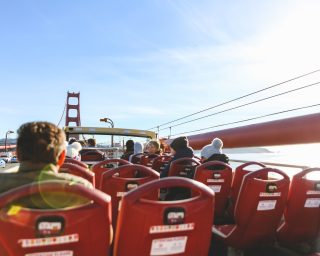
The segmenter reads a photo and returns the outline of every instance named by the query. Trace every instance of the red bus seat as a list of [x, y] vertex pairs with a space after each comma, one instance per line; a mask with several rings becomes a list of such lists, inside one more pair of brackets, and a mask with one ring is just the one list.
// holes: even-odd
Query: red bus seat
[[[102, 178], [101, 176], [100, 190], [110, 195], [112, 199], [112, 219], [114, 230], [116, 227], [117, 215], [121, 205], [120, 202], [122, 198], [128, 191], [132, 190], [145, 183], [149, 182], [153, 180], [159, 179], [159, 174], [155, 171], [145, 166], [134, 164], [124, 165], [117, 168], [112, 169], [103, 173]], [[151, 198], [158, 198], [158, 194], [153, 194]]]
[[217, 161], [210, 161], [196, 167], [194, 179], [206, 185], [210, 188], [215, 192], [215, 220], [219, 221], [218, 220], [224, 217], [225, 211], [227, 206], [228, 198], [230, 193], [232, 177], [232, 168], [227, 164], [223, 162]]
[[78, 160], [70, 158], [65, 158], [64, 164], [65, 163], [69, 163], [78, 165], [87, 169], [89, 168], [88, 165]]
[[[97, 190], [87, 188], [79, 184], [72, 184], [62, 181], [55, 182], [45, 182], [29, 184], [11, 190], [0, 195], [0, 249], [1, 255], [19, 256], [24, 255], [78, 255], [82, 256], [91, 255], [98, 255], [102, 256], [109, 255], [109, 249], [112, 238], [111, 225], [111, 197]], [[72, 195], [80, 196], [89, 200], [88, 203], [74, 207], [70, 207], [57, 209], [38, 209], [23, 207], [13, 203], [22, 198], [38, 196], [47, 201], [49, 195], [53, 196], [62, 192], [63, 198], [67, 198]]]
[[95, 174], [88, 169], [85, 168], [78, 165], [73, 164], [69, 163], [65, 163], [59, 168], [59, 172], [63, 173], [67, 173], [75, 175], [83, 178], [87, 180], [92, 183], [92, 184], [95, 188]]
[[183, 157], [172, 162], [171, 162], [169, 171], [168, 176], [176, 176], [189, 178], [193, 179], [196, 167], [200, 165], [201, 163], [197, 160], [194, 158]]
[[[184, 255], [208, 255], [208, 253], [211, 237], [211, 229], [214, 211], [214, 193], [208, 187], [201, 183], [193, 180], [179, 177], [170, 177], [159, 180], [150, 182], [129, 193], [124, 196], [119, 214], [118, 223], [118, 228], [116, 232], [114, 252], [116, 256], [133, 255], [175, 255], [179, 256]], [[174, 201], [159, 201], [147, 199], [147, 196], [158, 191], [162, 188], [169, 188], [179, 185], [191, 189], [196, 196], [186, 200]]]
[[[197, 160], [194, 158], [185, 157], [172, 161], [170, 165], [169, 170], [168, 176], [176, 176], [188, 178], [193, 179], [196, 167], [200, 165], [201, 163]], [[180, 200], [184, 198], [188, 198], [190, 197], [192, 192], [190, 189], [181, 187], [176, 187], [166, 190], [162, 190], [161, 193], [162, 193], [161, 198], [164, 198], [164, 200]]]
[[[214, 225], [212, 231], [217, 238], [222, 240], [225, 244], [238, 249], [242, 249], [257, 246], [266, 243], [274, 241], [276, 236], [276, 231], [283, 213], [286, 202], [290, 180], [288, 176], [283, 172], [279, 170], [270, 168], [265, 168], [245, 174], [235, 206], [235, 224], [225, 225]], [[270, 178], [269, 173], [270, 174], [279, 174], [282, 178], [280, 179]], [[261, 179], [261, 177], [269, 177], [268, 179]]]
[[84, 150], [80, 151], [81, 155], [81, 160], [84, 161], [101, 161], [105, 160], [105, 153], [99, 150], [95, 149], [82, 149]]
[[172, 156], [170, 155], [161, 155], [154, 159], [154, 160], [152, 164], [152, 169], [153, 169], [160, 173], [166, 168], [172, 158]]
[[233, 218], [234, 216], [234, 208], [240, 189], [244, 176], [249, 173], [256, 170], [267, 167], [263, 164], [258, 162], [249, 162], [242, 164], [237, 167], [236, 168], [234, 172], [233, 178], [231, 186], [230, 197], [228, 212], [230, 217]]
[[144, 154], [145, 153], [139, 153], [131, 155], [131, 163], [136, 164], [140, 164], [141, 158]]
[[143, 154], [145, 155], [141, 156], [140, 160], [140, 164], [152, 168], [153, 161], [158, 157], [159, 157], [159, 154]]
[[[304, 170], [293, 176], [290, 186], [286, 208], [284, 212], [284, 220], [277, 231], [277, 235], [280, 242], [286, 244], [291, 244], [303, 242], [311, 242], [318, 238], [319, 238], [320, 233], [320, 168], [310, 168]], [[309, 179], [307, 176], [314, 173], [317, 179]]]
[[101, 179], [103, 172], [104, 172], [111, 169], [116, 168], [123, 165], [130, 164], [132, 164], [128, 161], [123, 159], [108, 159], [97, 163], [93, 165], [91, 169], [94, 173], [95, 175], [95, 179], [96, 187], [99, 188], [100, 186]]

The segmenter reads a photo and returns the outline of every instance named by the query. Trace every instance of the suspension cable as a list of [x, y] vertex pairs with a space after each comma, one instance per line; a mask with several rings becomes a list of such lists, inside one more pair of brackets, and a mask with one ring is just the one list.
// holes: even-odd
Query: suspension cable
[[258, 119], [275, 115], [286, 113], [299, 110], [320, 106], [320, 104], [313, 104], [315, 105], [311, 105], [297, 108], [286, 110], [281, 111], [279, 112], [275, 112], [273, 113], [260, 116], [246, 119], [241, 120], [227, 123], [220, 124], [213, 126], [208, 127], [190, 131], [179, 133], [171, 135], [172, 136], [176, 136], [178, 135], [191, 133], [205, 130], [219, 127], [228, 125], [241, 123]]
[[280, 96], [286, 94], [300, 90], [316, 85], [319, 85], [320, 83], [320, 82], [316, 82], [316, 83], [311, 84], [300, 87], [287, 91], [277, 94], [264, 98], [247, 103], [230, 108], [223, 110], [207, 115], [197, 118], [187, 121], [176, 124], [169, 127], [167, 127], [160, 129], [160, 131], [163, 130], [174, 127], [193, 122], [204, 118], [219, 114], [236, 109], [246, 106], [263, 101]]
[[165, 125], [181, 120], [194, 115], [207, 111], [211, 109], [216, 108], [220, 106], [225, 105], [232, 102], [242, 99], [261, 92], [267, 90], [284, 84], [301, 78], [312, 74], [320, 71], [320, 69], [318, 69], [313, 71], [312, 71], [295, 77], [276, 84], [269, 86], [264, 88], [245, 95], [226, 101], [213, 106], [199, 111], [193, 113], [174, 120], [156, 126], [148, 129], [149, 130], [155, 129]]
[[64, 108], [62, 114], [58, 123], [57, 126], [59, 126], [61, 122], [63, 117], [64, 117], [66, 109], [67, 103], [67, 101], [64, 106]]

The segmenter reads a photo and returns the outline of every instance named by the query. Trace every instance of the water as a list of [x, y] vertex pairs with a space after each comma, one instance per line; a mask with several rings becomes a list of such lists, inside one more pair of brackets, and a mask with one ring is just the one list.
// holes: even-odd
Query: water
[[[276, 166], [270, 165], [270, 167], [277, 168], [285, 172], [290, 176], [302, 170], [302, 167], [320, 167], [320, 158], [319, 154], [320, 150], [320, 143], [314, 143], [310, 144], [289, 145], [283, 146], [277, 146], [258, 148], [250, 148], [228, 149], [224, 149], [223, 152], [228, 155], [230, 159], [234, 160], [253, 161], [271, 163], [278, 163], [288, 165], [295, 165], [300, 166], [300, 168], [296, 168], [281, 166]], [[229, 162], [233, 169], [242, 163], [236, 162]], [[200, 151], [196, 151], [196, 155], [200, 155]], [[320, 174], [315, 177], [320, 180]]]

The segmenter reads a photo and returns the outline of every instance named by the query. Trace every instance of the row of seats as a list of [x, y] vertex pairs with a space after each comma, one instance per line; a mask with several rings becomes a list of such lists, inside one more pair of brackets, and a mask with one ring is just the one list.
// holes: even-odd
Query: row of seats
[[[291, 181], [287, 174], [276, 169], [268, 168], [264, 165], [258, 162], [250, 162], [240, 165], [233, 172], [230, 166], [222, 162], [214, 161], [201, 164], [194, 159], [183, 158], [175, 161], [171, 164], [169, 175], [189, 177], [201, 182], [210, 187], [215, 193], [215, 216], [216, 224], [213, 229], [214, 234], [223, 240], [229, 245], [238, 248], [248, 247], [263, 242], [263, 240], [272, 241], [276, 238], [281, 243], [287, 245], [313, 241], [320, 237], [320, 168], [312, 168], [306, 169], [293, 176]], [[220, 219], [230, 221], [229, 225], [219, 225]], [[309, 174], [315, 174], [316, 179], [308, 179]], [[248, 233], [243, 233], [245, 225]], [[269, 237], [263, 235], [264, 232], [269, 233]]]
[[[286, 244], [296, 243], [306, 241], [311, 241], [318, 237], [320, 228], [320, 182], [306, 178], [309, 172], [320, 172], [318, 168], [308, 169], [294, 176], [291, 182], [286, 174], [276, 169], [266, 168], [263, 164], [255, 162], [248, 163], [238, 166], [232, 177], [232, 170], [230, 166], [221, 162], [213, 161], [201, 165], [197, 160], [188, 158], [176, 160], [170, 167], [169, 176], [182, 176], [192, 178], [205, 184], [215, 192], [215, 218], [224, 217], [226, 204], [230, 202], [228, 210], [229, 215], [233, 217], [234, 223], [221, 226], [217, 222], [213, 229], [213, 233], [227, 244], [237, 248], [248, 247], [260, 243], [273, 240], [277, 236], [279, 241]], [[97, 165], [103, 175], [102, 184], [98, 188], [112, 196], [113, 222], [113, 227], [116, 228], [116, 221], [121, 197], [128, 191], [154, 179], [158, 180], [158, 173], [140, 165], [130, 165], [126, 162], [121, 162], [124, 166], [114, 169], [114, 165], [107, 166], [115, 160], [106, 160]], [[269, 173], [276, 173], [283, 177], [280, 179], [270, 179]], [[239, 228], [245, 224], [252, 236], [245, 234], [243, 229]], [[254, 172], [250, 171], [252, 166], [261, 170]], [[156, 199], [158, 194], [154, 194], [148, 199]], [[280, 221], [284, 212], [284, 220]], [[105, 171], [110, 167], [112, 171]], [[245, 178], [252, 181], [245, 182]], [[257, 228], [250, 229], [249, 226]]]
[[[44, 182], [26, 185], [9, 191], [0, 196], [0, 255], [13, 255], [17, 256], [24, 255], [32, 256], [47, 255], [84, 255], [112, 255], [111, 247], [113, 247], [113, 255], [208, 255], [211, 237], [211, 229], [214, 210], [214, 193], [205, 185], [193, 180], [176, 177], [155, 180], [142, 185], [123, 196], [114, 238], [112, 240], [112, 200], [110, 196], [96, 189], [92, 190], [80, 185], [67, 183], [62, 181], [56, 182]], [[34, 195], [39, 193], [47, 202], [54, 195], [63, 193], [66, 198], [73, 194], [88, 198], [91, 202], [78, 207], [46, 210], [22, 208], [14, 204], [16, 200]], [[191, 189], [196, 196], [189, 199], [173, 202], [163, 202], [152, 198], [163, 187], [173, 187], [179, 185]], [[49, 193], [51, 197], [47, 197]]]

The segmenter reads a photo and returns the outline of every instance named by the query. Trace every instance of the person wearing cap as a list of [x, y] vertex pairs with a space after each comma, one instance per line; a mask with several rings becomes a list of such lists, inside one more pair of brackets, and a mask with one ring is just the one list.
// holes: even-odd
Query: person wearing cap
[[161, 172], [160, 177], [160, 178], [167, 177], [168, 175], [171, 162], [184, 157], [188, 157], [192, 158], [194, 155], [193, 149], [190, 147], [189, 146], [189, 142], [187, 138], [188, 137], [182, 136], [173, 140], [170, 145], [171, 151], [171, 153], [173, 156], [172, 160], [169, 163], [165, 169]]
[[222, 151], [223, 143], [221, 139], [217, 138], [214, 138], [210, 144], [203, 147], [200, 154], [201, 156], [201, 162], [204, 163], [210, 161], [220, 161], [228, 164], [229, 162], [229, 157], [222, 153]]

